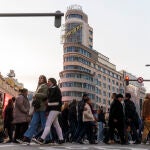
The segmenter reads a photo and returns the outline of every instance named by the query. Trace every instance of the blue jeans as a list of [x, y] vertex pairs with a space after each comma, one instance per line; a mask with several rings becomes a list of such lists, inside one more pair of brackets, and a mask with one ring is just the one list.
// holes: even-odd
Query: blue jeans
[[98, 130], [97, 139], [98, 141], [102, 141], [104, 137], [103, 136], [103, 122], [98, 122]]
[[32, 139], [33, 135], [35, 135], [36, 131], [37, 133], [37, 129], [39, 126], [40, 123], [41, 125], [42, 130], [44, 130], [46, 121], [46, 116], [45, 111], [37, 111], [36, 113], [35, 111], [32, 117], [32, 119], [27, 130], [24, 135], [24, 136], [30, 138], [28, 139]]

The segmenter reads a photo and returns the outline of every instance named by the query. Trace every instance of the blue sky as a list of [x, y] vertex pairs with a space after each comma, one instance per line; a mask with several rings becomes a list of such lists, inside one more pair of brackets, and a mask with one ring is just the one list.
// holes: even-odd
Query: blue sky
[[[150, 79], [150, 67], [145, 67], [145, 64], [150, 64], [150, 14], [150, 0], [76, 0], [10, 0], [0, 0], [0, 13], [23, 12], [54, 12], [59, 10], [65, 13], [68, 5], [76, 4], [81, 5], [84, 12], [88, 15], [89, 25], [93, 27], [94, 35], [94, 49], [108, 57], [112, 63], [116, 64], [117, 70], [124, 69], [136, 76], [139, 77], [141, 76], [146, 79]], [[0, 50], [1, 54], [0, 65], [0, 71], [5, 77], [10, 69], [15, 69], [16, 77], [19, 81], [24, 83], [25, 87], [31, 90], [35, 90], [37, 85], [38, 76], [43, 73], [47, 78], [52, 77], [59, 79], [59, 73], [63, 68], [63, 46], [60, 41], [61, 29], [54, 27], [54, 17], [48, 17], [44, 18], [0, 18]], [[145, 83], [146, 88], [150, 93], [150, 83]], [[64, 23], [64, 19], [63, 17], [62, 23]]]

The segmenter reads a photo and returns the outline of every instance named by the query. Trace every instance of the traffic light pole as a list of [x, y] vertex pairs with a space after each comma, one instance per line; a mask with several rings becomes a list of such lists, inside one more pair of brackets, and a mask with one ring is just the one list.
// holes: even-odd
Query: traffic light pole
[[56, 11], [56, 13], [0, 13], [0, 17], [41, 17], [56, 16], [61, 16], [59, 17], [64, 16], [64, 13], [59, 12], [61, 11]]
[[54, 13], [0, 13], [0, 17], [45, 17], [54, 16], [55, 18], [55, 27], [59, 28], [61, 25], [61, 17], [64, 16], [64, 13], [59, 12], [61, 11], [57, 11]]
[[[136, 79], [130, 79], [127, 81], [139, 81]], [[150, 81], [149, 79], [144, 79], [143, 82], [146, 81]], [[125, 79], [125, 81], [126, 81], [126, 80]]]

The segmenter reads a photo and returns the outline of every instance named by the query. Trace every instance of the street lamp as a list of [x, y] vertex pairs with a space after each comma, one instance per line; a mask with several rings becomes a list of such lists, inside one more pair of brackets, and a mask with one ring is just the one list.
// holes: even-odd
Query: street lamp
[[64, 16], [64, 12], [63, 14], [62, 12], [58, 10], [59, 11], [57, 11], [54, 13], [0, 13], [0, 17], [45, 17], [54, 16], [55, 18], [54, 24], [56, 28], [59, 28], [61, 25], [61, 17]]

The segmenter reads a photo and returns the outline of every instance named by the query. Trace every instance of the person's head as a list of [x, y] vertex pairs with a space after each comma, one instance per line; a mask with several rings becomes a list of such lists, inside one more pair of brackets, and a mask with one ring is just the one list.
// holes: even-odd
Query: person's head
[[28, 94], [28, 89], [24, 88], [22, 90], [22, 95], [27, 96]]
[[43, 83], [47, 84], [47, 81], [46, 76], [42, 75], [39, 76], [38, 85], [45, 84]]
[[76, 104], [77, 102], [76, 98], [75, 100], [74, 98], [72, 101], [73, 104]]
[[150, 99], [150, 93], [146, 93], [145, 99]]
[[98, 113], [103, 113], [103, 108], [104, 107], [100, 106], [98, 108]]
[[86, 99], [89, 98], [87, 93], [84, 93], [82, 97], [82, 99]]
[[90, 104], [92, 103], [91, 99], [88, 97], [84, 99], [84, 102]]
[[57, 84], [57, 82], [55, 78], [49, 78], [48, 81], [48, 86], [56, 86]]
[[7, 106], [13, 106], [13, 101], [14, 100], [10, 99], [9, 98]]
[[64, 102], [64, 109], [65, 109], [69, 107], [69, 103], [68, 102]]
[[16, 98], [14, 97], [12, 97], [13, 104], [15, 102]]
[[125, 96], [126, 99], [130, 99], [131, 98], [131, 94], [130, 93], [126, 93]]
[[116, 97], [117, 100], [121, 102], [123, 99], [123, 95], [121, 94], [117, 94]]
[[112, 93], [111, 97], [113, 100], [116, 99], [116, 95], [118, 95], [116, 93]]

